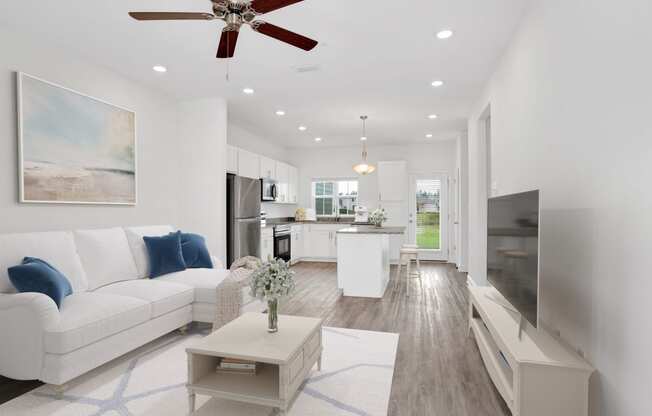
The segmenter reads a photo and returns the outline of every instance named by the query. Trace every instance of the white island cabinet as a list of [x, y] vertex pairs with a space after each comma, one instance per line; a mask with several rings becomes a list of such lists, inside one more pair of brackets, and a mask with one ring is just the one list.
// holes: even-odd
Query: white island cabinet
[[371, 226], [351, 226], [337, 231], [337, 263], [338, 287], [343, 290], [343, 296], [382, 298], [390, 278], [390, 235], [403, 235], [406, 227], [385, 227], [379, 228]]

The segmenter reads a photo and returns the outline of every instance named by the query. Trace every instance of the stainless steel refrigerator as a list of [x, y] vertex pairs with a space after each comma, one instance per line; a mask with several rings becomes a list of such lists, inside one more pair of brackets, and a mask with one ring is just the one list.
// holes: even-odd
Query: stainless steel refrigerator
[[229, 174], [227, 178], [227, 267], [231, 266], [234, 261], [245, 256], [251, 256], [260, 257], [261, 213], [261, 182], [257, 179], [251, 179]]

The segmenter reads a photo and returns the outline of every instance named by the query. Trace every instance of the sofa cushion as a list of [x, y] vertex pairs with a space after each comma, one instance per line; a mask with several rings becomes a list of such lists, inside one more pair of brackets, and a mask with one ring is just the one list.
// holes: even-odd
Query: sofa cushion
[[144, 239], [148, 253], [150, 268], [149, 278], [156, 278], [160, 276], [185, 270], [186, 266], [183, 256], [180, 237], [181, 233], [179, 231], [160, 237], [151, 237], [145, 236]]
[[16, 289], [20, 292], [33, 292], [45, 294], [53, 300], [59, 309], [64, 298], [72, 293], [72, 288], [67, 278], [53, 266], [43, 260], [26, 256], [21, 265], [12, 266], [8, 270], [10, 280]]
[[138, 279], [138, 273], [124, 230], [120, 228], [109, 228], [111, 229], [81, 230], [74, 231], [74, 235], [78, 253], [87, 276], [89, 291], [114, 282], [134, 279]]
[[194, 301], [197, 302], [216, 304], [216, 287], [228, 276], [229, 271], [225, 269], [187, 269], [187, 270], [162, 276], [156, 279], [157, 281], [178, 283], [190, 286], [194, 288]]
[[92, 292], [85, 292], [72, 294], [64, 299], [60, 311], [60, 321], [58, 325], [45, 333], [45, 349], [47, 353], [64, 354], [120, 332], [149, 320], [151, 315], [151, 307], [149, 302], [137, 298]]
[[20, 264], [25, 257], [34, 257], [39, 258], [55, 266], [69, 281], [74, 292], [82, 292], [88, 289], [87, 279], [76, 249], [75, 242], [71, 232], [46, 232], [42, 233], [6, 234], [0, 235], [0, 293], [16, 293], [15, 288], [9, 280], [7, 268]]
[[212, 269], [214, 266], [204, 237], [200, 235], [191, 233], [181, 233], [180, 235], [183, 258], [187, 268], [207, 268]]
[[138, 272], [138, 276], [141, 278], [149, 277], [150, 273], [149, 259], [147, 249], [143, 237], [148, 236], [162, 236], [174, 231], [173, 227], [168, 225], [163, 225], [161, 226], [127, 227], [125, 231]]
[[194, 298], [194, 291], [193, 287], [184, 284], [169, 282], [160, 282], [155, 279], [153, 280], [145, 279], [136, 280], [116, 283], [98, 289], [96, 293], [110, 294], [134, 297], [145, 301], [151, 303], [151, 317], [152, 319], [188, 305], [192, 303]]

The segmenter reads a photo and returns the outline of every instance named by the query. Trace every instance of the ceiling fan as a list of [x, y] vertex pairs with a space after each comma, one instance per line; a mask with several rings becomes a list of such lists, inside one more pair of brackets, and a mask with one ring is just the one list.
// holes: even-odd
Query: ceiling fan
[[129, 15], [133, 18], [140, 21], [175, 20], [222, 20], [227, 23], [222, 32], [217, 54], [217, 58], [230, 58], [234, 55], [241, 25], [248, 25], [255, 31], [307, 51], [312, 50], [319, 42], [275, 25], [256, 19], [260, 15], [303, 1], [304, 0], [212, 0], [213, 13], [158, 12], [130, 12]]

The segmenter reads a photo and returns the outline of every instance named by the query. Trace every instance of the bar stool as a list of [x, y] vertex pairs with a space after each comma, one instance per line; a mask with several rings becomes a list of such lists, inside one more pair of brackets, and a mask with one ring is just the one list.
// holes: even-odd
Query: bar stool
[[[406, 295], [409, 296], [409, 284], [408, 279], [411, 277], [416, 277], [420, 279], [421, 277], [420, 263], [418, 246], [416, 245], [404, 244], [400, 250], [400, 256], [397, 274], [397, 282], [401, 277], [401, 271], [403, 262], [406, 262], [407, 273], [406, 284]], [[411, 265], [413, 259], [416, 263], [417, 270], [413, 273], [411, 270]]]

